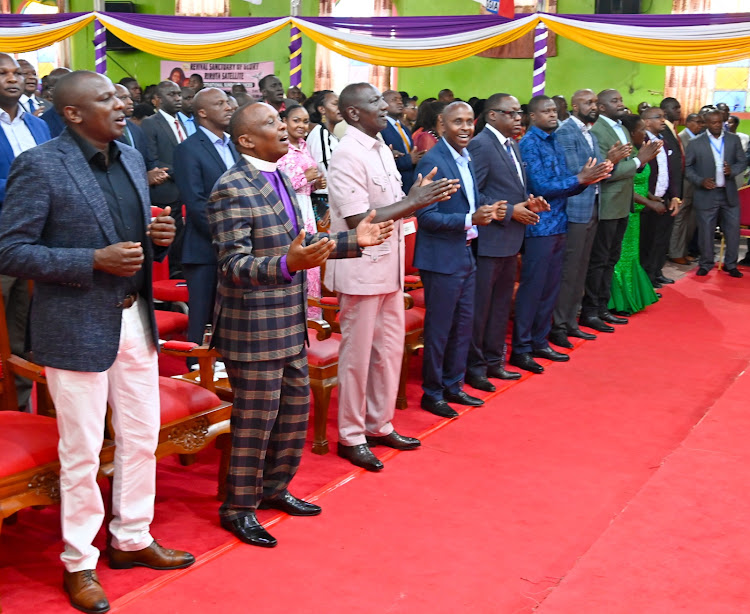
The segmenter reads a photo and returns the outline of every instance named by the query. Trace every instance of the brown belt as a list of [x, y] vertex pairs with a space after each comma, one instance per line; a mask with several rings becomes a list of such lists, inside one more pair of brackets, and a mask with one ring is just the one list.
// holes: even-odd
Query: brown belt
[[138, 295], [137, 293], [131, 293], [125, 297], [122, 301], [116, 304], [116, 307], [124, 309], [127, 309], [133, 306], [137, 299]]
[[472, 242], [472, 240], [467, 240], [466, 242], [466, 246], [471, 246]]

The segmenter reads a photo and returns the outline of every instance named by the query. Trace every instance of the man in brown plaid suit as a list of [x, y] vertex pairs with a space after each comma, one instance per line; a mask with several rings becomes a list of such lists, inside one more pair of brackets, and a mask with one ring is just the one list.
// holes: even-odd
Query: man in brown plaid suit
[[276, 161], [288, 151], [287, 130], [273, 106], [257, 102], [235, 112], [229, 130], [241, 159], [218, 180], [208, 204], [209, 225], [218, 257], [218, 281], [214, 342], [224, 359], [234, 395], [232, 422], [232, 448], [226, 498], [220, 510], [221, 525], [246, 543], [266, 547], [276, 546], [276, 540], [256, 521], [256, 509], [275, 508], [292, 515], [309, 516], [320, 514], [321, 508], [292, 496], [287, 488], [298, 467], [306, 434], [309, 405], [309, 384], [306, 348], [306, 269], [319, 266], [328, 258], [359, 257], [361, 247], [381, 244], [393, 231], [393, 221], [371, 223], [374, 212], [354, 229], [331, 237], [323, 233], [307, 237], [290, 181], [276, 169]]

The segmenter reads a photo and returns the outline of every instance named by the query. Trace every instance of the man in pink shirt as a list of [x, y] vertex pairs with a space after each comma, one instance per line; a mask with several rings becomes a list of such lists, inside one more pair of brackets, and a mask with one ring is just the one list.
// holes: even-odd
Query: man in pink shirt
[[404, 334], [403, 280], [404, 274], [404, 234], [401, 219], [438, 200], [447, 200], [458, 188], [458, 180], [432, 181], [436, 168], [425, 178], [419, 177], [405, 198], [392, 152], [377, 136], [387, 125], [387, 104], [378, 90], [367, 82], [348, 85], [339, 95], [339, 108], [348, 126], [345, 134], [332, 156], [329, 168], [329, 196], [332, 232], [354, 228], [373, 208], [378, 211], [373, 221], [396, 220], [394, 232], [383, 244], [365, 249], [361, 257], [350, 262], [328, 260], [325, 281], [326, 287], [338, 293], [342, 339], [339, 355], [339, 434], [338, 455], [369, 471], [379, 471], [384, 467], [368, 446], [385, 445], [402, 451], [420, 447], [420, 440], [399, 435], [392, 425], [403, 354]]

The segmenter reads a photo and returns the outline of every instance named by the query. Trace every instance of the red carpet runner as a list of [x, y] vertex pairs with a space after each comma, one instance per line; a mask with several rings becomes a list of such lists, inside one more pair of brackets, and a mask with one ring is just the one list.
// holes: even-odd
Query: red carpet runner
[[[706, 279], [689, 278], [664, 291], [664, 299], [622, 328], [574, 351], [571, 363], [549, 366], [545, 375], [530, 377], [426, 438], [422, 450], [390, 456], [381, 475], [357, 473], [346, 484], [320, 497], [324, 515], [313, 519], [285, 518], [270, 529], [281, 545], [270, 551], [234, 543], [218, 526], [214, 488], [215, 459], [208, 455], [187, 469], [172, 462], [160, 462], [155, 535], [168, 546], [189, 547], [201, 557], [194, 568], [166, 575], [148, 570], [112, 571], [100, 564], [103, 583], [118, 613], [163, 612], [197, 613], [254, 610], [268, 612], [532, 612], [600, 613], [740, 611], [749, 553], [742, 529], [748, 503], [741, 486], [749, 472], [743, 447], [750, 425], [740, 402], [750, 384], [721, 396], [750, 361], [749, 284], [713, 273]], [[17, 525], [5, 527], [0, 542], [0, 591], [4, 612], [64, 612], [67, 607], [60, 585], [58, 510], [26, 511]], [[323, 458], [306, 454], [293, 492], [307, 494], [346, 474], [351, 466], [331, 454]], [[410, 386], [410, 409], [397, 414], [396, 428], [409, 435], [434, 425], [433, 416], [417, 410], [418, 380]], [[694, 432], [689, 432], [716, 402], [710, 414]]]

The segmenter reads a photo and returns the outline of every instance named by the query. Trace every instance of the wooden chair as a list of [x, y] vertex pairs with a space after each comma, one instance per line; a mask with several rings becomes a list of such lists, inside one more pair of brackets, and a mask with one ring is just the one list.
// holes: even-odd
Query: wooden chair
[[[160, 262], [154, 261], [152, 265], [152, 288], [154, 301], [175, 304], [185, 315], [188, 311], [189, 295], [186, 280], [182, 279], [170, 279], [168, 256]], [[152, 217], [158, 216], [164, 209], [152, 205], [151, 210]], [[161, 326], [159, 328], [161, 332]]]

